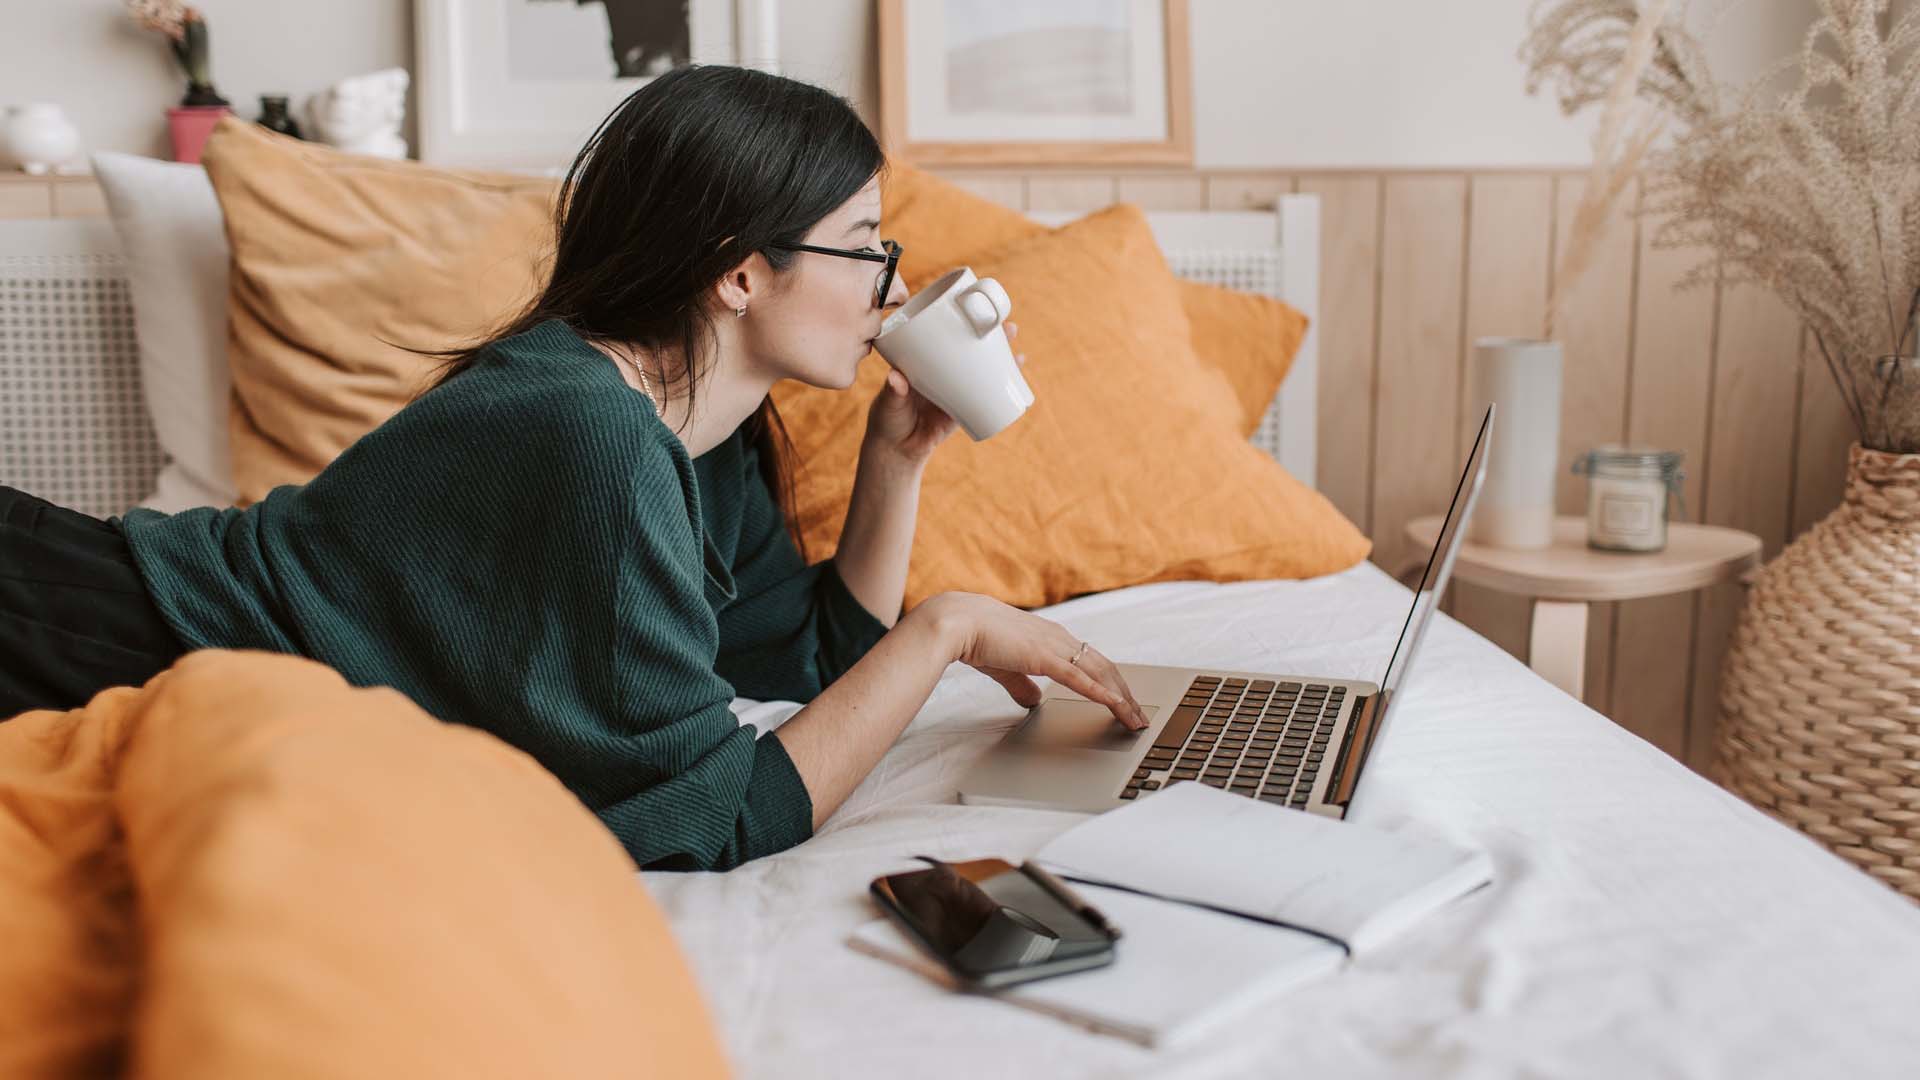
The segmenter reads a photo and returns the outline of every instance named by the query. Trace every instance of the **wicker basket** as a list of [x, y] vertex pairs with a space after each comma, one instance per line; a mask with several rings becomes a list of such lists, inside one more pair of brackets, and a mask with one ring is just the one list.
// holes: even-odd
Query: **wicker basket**
[[1914, 900], [1920, 901], [1920, 454], [1892, 454], [1856, 445], [1851, 448], [1843, 503], [1759, 571], [1725, 659], [1717, 779], [1752, 803], [1801, 830]]

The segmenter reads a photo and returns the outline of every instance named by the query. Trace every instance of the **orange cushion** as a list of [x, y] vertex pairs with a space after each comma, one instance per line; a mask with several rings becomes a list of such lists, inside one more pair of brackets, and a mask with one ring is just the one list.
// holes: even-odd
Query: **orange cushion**
[[13, 947], [0, 951], [0, 1015], [34, 1021], [0, 1044], [0, 1059], [37, 1075], [104, 1075], [129, 1060], [150, 1077], [533, 1076], [721, 1077], [727, 1068], [703, 1002], [666, 923], [619, 844], [568, 790], [530, 758], [481, 730], [439, 723], [392, 689], [353, 689], [335, 672], [305, 659], [259, 653], [193, 652], [140, 689], [107, 690], [82, 710], [30, 712], [0, 725], [0, 910]]
[[[938, 591], [979, 591], [1026, 608], [1089, 592], [1160, 580], [1310, 577], [1343, 569], [1366, 557], [1370, 544], [1330, 503], [1247, 442], [1239, 427], [1240, 405], [1226, 379], [1196, 359], [1176, 280], [1166, 266], [1140, 210], [1124, 204], [970, 260], [978, 273], [999, 279], [1013, 298], [1028, 380], [1038, 400], [1025, 416], [985, 443], [957, 435], [933, 456], [924, 478], [905, 599], [909, 608]], [[867, 357], [851, 391], [827, 391], [786, 380], [772, 391], [804, 465], [797, 478], [797, 509], [811, 560], [833, 553], [848, 504], [867, 403], [879, 392], [887, 368], [877, 355]]]
[[[966, 264], [1013, 241], [1042, 234], [1048, 230], [1021, 213], [971, 194], [953, 183], [893, 159], [883, 189], [883, 230], [904, 247], [900, 272], [909, 289], [917, 289], [954, 266]], [[1181, 304], [1190, 322], [1194, 351], [1200, 361], [1225, 376], [1240, 404], [1240, 430], [1249, 436], [1257, 429], [1297, 354], [1309, 323], [1305, 315], [1282, 301], [1182, 279], [1178, 285]], [[1024, 329], [1026, 319], [1017, 313], [1014, 321]]]
[[[229, 359], [233, 392], [229, 431], [238, 503], [250, 504], [278, 484], [306, 482], [350, 444], [407, 403], [425, 384], [433, 364], [407, 348], [446, 349], [480, 337], [518, 310], [539, 286], [549, 248], [555, 181], [521, 175], [435, 169], [415, 163], [354, 156], [228, 117], [217, 126], [202, 155], [224, 215], [231, 250]], [[1251, 435], [1264, 415], [1305, 333], [1306, 317], [1278, 301], [1182, 280], [1178, 287], [1199, 358], [1224, 375], [1240, 404], [1239, 429]], [[893, 162], [883, 188], [887, 230], [906, 246], [902, 276], [911, 288], [1011, 240], [1044, 234], [1047, 228], [902, 162]]]
[[288, 138], [235, 118], [222, 119], [202, 156], [223, 212], [231, 251], [229, 363], [232, 374], [230, 437], [239, 503], [255, 502], [275, 485], [306, 482], [356, 439], [390, 416], [422, 389], [433, 363], [407, 348], [445, 349], [481, 337], [529, 299], [542, 277], [541, 255], [551, 249], [552, 180], [513, 175], [428, 169], [413, 163], [345, 154], [325, 146]]

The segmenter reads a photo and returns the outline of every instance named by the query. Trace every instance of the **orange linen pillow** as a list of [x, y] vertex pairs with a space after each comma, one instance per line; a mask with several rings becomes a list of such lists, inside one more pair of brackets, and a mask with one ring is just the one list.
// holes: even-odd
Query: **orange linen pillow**
[[[480, 337], [517, 310], [545, 280], [555, 181], [510, 174], [441, 170], [409, 162], [362, 157], [281, 136], [233, 117], [218, 124], [202, 156], [222, 209], [231, 250], [229, 359], [233, 388], [229, 432], [239, 504], [251, 504], [277, 484], [306, 482], [349, 445], [412, 399], [430, 375], [433, 362], [405, 348], [443, 348]], [[1278, 301], [1185, 281], [1178, 284], [1201, 358], [1224, 374], [1240, 402], [1241, 433], [1253, 433], [1285, 374], [1307, 325], [1304, 316]], [[1010, 240], [1044, 234], [1046, 227], [903, 163], [894, 162], [883, 188], [888, 225], [907, 248], [902, 271], [910, 288]]]
[[14, 957], [0, 964], [0, 1002], [63, 1001], [56, 1027], [16, 1063], [66, 1061], [92, 1072], [117, 1059], [152, 1077], [535, 1076], [721, 1077], [728, 1068], [699, 992], [667, 925], [619, 843], [567, 789], [529, 757], [483, 731], [438, 722], [394, 689], [357, 689], [322, 664], [286, 655], [210, 650], [190, 653], [141, 689], [108, 689], [81, 710], [28, 712], [0, 727], [0, 908], [44, 896], [35, 941], [69, 942], [69, 957], [37, 945], [30, 955], [55, 967], [34, 972]]
[[479, 338], [519, 308], [541, 284], [552, 242], [551, 214], [556, 182], [516, 175], [436, 170], [408, 162], [358, 156], [279, 135], [251, 123], [225, 117], [209, 139], [203, 158], [223, 213], [231, 251], [229, 360], [232, 376], [230, 435], [238, 502], [251, 504], [277, 484], [306, 482], [354, 441], [390, 416], [423, 387], [434, 364], [406, 347], [438, 349]]
[[[1095, 591], [1160, 580], [1294, 578], [1336, 572], [1365, 558], [1371, 545], [1323, 496], [1295, 480], [1238, 432], [1239, 405], [1225, 378], [1196, 360], [1177, 287], [1138, 208], [1122, 205], [972, 260], [978, 273], [998, 279], [1012, 296], [1036, 404], [1008, 429], [982, 443], [957, 435], [935, 454], [925, 473], [906, 593], [907, 608], [938, 592], [955, 589], [986, 593], [1018, 606], [1036, 607]], [[862, 413], [885, 379], [885, 361], [870, 354], [849, 392], [825, 391], [787, 380], [772, 390], [799, 454], [796, 507], [811, 561], [836, 551], [864, 429]]]
[[[1043, 234], [1049, 230], [1019, 212], [974, 195], [952, 183], [895, 159], [883, 184], [883, 231], [904, 246], [900, 272], [909, 289], [918, 289], [952, 267], [968, 263], [1011, 242]], [[1240, 430], [1249, 437], [1258, 428], [1292, 363], [1308, 328], [1307, 316], [1282, 301], [1181, 279], [1178, 284], [1180, 301], [1190, 323], [1193, 348], [1200, 361], [1224, 375], [1240, 404]], [[1014, 321], [1024, 329], [1023, 307], [1017, 295]]]

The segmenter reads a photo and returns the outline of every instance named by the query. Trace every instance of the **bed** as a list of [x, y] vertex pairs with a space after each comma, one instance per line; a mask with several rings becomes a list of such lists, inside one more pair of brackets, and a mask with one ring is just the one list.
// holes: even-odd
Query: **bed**
[[[898, 742], [820, 833], [798, 848], [724, 874], [644, 874], [670, 918], [743, 1077], [1213, 1076], [1506, 1076], [1713, 1077], [1912, 1076], [1920, 1059], [1920, 912], [1904, 899], [1582, 705], [1455, 620], [1437, 615], [1369, 772], [1357, 819], [1486, 849], [1498, 880], [1333, 978], [1287, 994], [1188, 1046], [1156, 1052], [990, 1000], [964, 997], [845, 946], [847, 933], [877, 914], [864, 893], [871, 877], [908, 866], [909, 855], [1025, 857], [1079, 819], [1078, 814], [956, 805], [956, 778], [1024, 714], [996, 683], [956, 664]], [[1120, 661], [1296, 671], [1378, 680], [1411, 596], [1406, 588], [1365, 562], [1345, 572], [1303, 582], [1159, 583], [1091, 595], [1041, 610]], [[744, 720], [774, 727], [798, 705], [739, 701]]]
[[[671, 918], [743, 1076], [1206, 1076], [1908, 1076], [1920, 1067], [1920, 910], [1794, 831], [1776, 823], [1565, 694], [1456, 620], [1438, 615], [1370, 772], [1358, 819], [1482, 848], [1495, 858], [1497, 881], [1331, 980], [1280, 997], [1187, 1046], [1159, 1053], [990, 1000], [961, 996], [846, 946], [848, 933], [877, 915], [864, 890], [874, 876], [908, 866], [910, 856], [1023, 858], [1081, 818], [1077, 814], [958, 805], [958, 777], [1025, 715], [995, 682], [956, 664], [874, 772], [810, 842], [727, 874], [643, 875]], [[1367, 562], [1341, 573], [1304, 581], [1158, 583], [1085, 596], [1041, 610], [1118, 661], [1320, 674], [1379, 681], [1412, 597], [1407, 588]], [[1317, 315], [1318, 203], [1310, 196], [1284, 196], [1273, 213], [1153, 213], [1149, 221], [1177, 274], [1285, 299]], [[1311, 333], [1254, 440], [1297, 476], [1313, 483], [1318, 349]], [[775, 728], [798, 704], [738, 700], [742, 721]]]
[[[1361, 819], [1485, 849], [1496, 861], [1498, 881], [1334, 978], [1280, 997], [1191, 1045], [1158, 1053], [989, 1000], [961, 997], [844, 945], [848, 932], [873, 916], [865, 884], [915, 855], [1024, 857], [1079, 819], [1076, 814], [957, 805], [957, 777], [1023, 714], [996, 684], [960, 665], [949, 670], [898, 743], [819, 834], [798, 848], [726, 874], [643, 874], [671, 918], [739, 1072], [747, 1076], [1259, 1076], [1911, 1076], [1920, 1060], [1920, 910], [1564, 694], [1483, 638], [1438, 615], [1368, 777]], [[111, 227], [101, 222], [0, 224], [0, 479], [98, 514], [119, 512], [150, 489], [162, 460], [141, 401], [131, 312]], [[1172, 582], [1112, 590], [1041, 610], [1119, 661], [1285, 670], [1377, 680], [1409, 603], [1408, 590], [1367, 562], [1340, 573], [1304, 581]], [[1312, 315], [1317, 309], [1317, 207], [1310, 196], [1288, 196], [1273, 214], [1152, 214], [1152, 223], [1177, 273], [1287, 298]], [[1311, 484], [1318, 345], [1311, 334], [1255, 441]], [[798, 704], [736, 700], [742, 722], [776, 727]]]

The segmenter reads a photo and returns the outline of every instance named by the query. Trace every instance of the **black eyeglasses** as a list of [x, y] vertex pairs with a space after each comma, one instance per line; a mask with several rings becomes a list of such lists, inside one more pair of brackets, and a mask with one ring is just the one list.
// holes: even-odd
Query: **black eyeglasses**
[[885, 264], [877, 280], [874, 301], [876, 307], [884, 307], [903, 248], [893, 240], [882, 240], [883, 253], [865, 249], [843, 249], [804, 244], [773, 244], [768, 246], [778, 249], [816, 253]]

